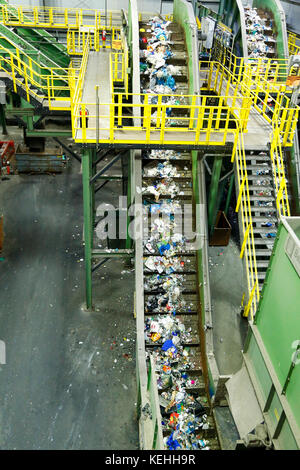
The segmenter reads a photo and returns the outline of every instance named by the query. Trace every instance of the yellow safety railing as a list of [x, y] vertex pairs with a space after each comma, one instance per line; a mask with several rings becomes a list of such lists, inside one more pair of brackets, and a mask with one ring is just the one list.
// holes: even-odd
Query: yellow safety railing
[[[244, 63], [242, 59], [239, 64], [238, 58], [230, 53], [231, 63], [227, 62], [229, 68], [232, 64], [232, 71], [224, 65], [217, 61], [200, 61], [199, 65], [200, 77], [203, 81], [203, 87], [213, 91], [219, 95], [231, 95], [233, 100], [238, 100], [242, 96], [246, 96], [252, 100], [253, 106], [265, 119], [271, 126], [274, 121], [278, 123], [284, 147], [293, 145], [293, 139], [296, 129], [299, 112], [299, 107], [294, 107], [290, 105], [290, 97], [292, 89], [286, 86], [287, 71], [283, 72], [284, 67], [286, 71], [288, 65], [286, 59], [280, 63], [273, 64], [269, 61], [263, 64], [260, 60]], [[280, 75], [285, 77], [285, 84], [281, 81], [270, 81], [270, 76], [278, 80]]]
[[30, 102], [30, 96], [34, 97], [40, 101], [48, 100], [49, 109], [62, 110], [66, 110], [70, 109], [70, 92], [69, 83], [70, 75], [75, 74], [75, 70], [56, 67], [49, 68], [41, 67], [38, 63], [28, 56], [22, 51], [22, 53], [17, 49], [15, 53], [0, 44], [0, 69], [10, 76], [13, 82], [13, 90], [17, 93], [17, 85], [26, 91], [26, 99]]
[[[138, 104], [128, 103], [126, 93], [112, 94], [112, 103], [101, 103], [99, 115], [96, 113], [96, 102], [83, 103], [80, 101], [74, 105], [72, 117], [73, 125], [73, 137], [77, 143], [95, 142], [97, 128], [96, 123], [97, 115], [99, 119], [100, 140], [104, 143], [145, 143], [166, 144], [170, 143], [178, 145], [186, 144], [199, 145], [211, 144], [224, 145], [227, 139], [234, 141], [234, 131], [237, 127], [237, 120], [239, 120], [241, 128], [245, 129], [247, 125], [251, 101], [246, 97], [242, 104], [238, 103], [234, 106], [224, 105], [223, 96], [217, 105], [210, 105], [211, 100], [216, 98], [215, 96], [181, 95], [171, 95], [175, 102], [169, 103], [169, 95], [143, 94], [139, 95], [128, 94], [131, 99], [135, 96], [139, 96], [143, 102]], [[89, 127], [80, 126], [80, 117], [86, 108], [89, 113]], [[141, 121], [141, 127], [134, 126], [134, 120], [138, 116]], [[178, 115], [171, 116], [171, 109]]]
[[236, 133], [236, 137], [231, 161], [235, 163], [239, 190], [237, 198], [236, 212], [240, 212], [243, 237], [241, 241], [241, 247], [240, 258], [245, 259], [248, 293], [248, 301], [244, 311], [244, 316], [246, 317], [251, 316], [251, 320], [253, 320], [258, 304], [260, 295], [259, 290], [255, 249], [252, 216], [251, 211], [250, 196], [246, 161], [242, 127], [239, 127]]
[[271, 143], [270, 148], [270, 153], [272, 165], [276, 199], [276, 205], [277, 211], [279, 218], [282, 216], [290, 216], [290, 210], [288, 196], [287, 186], [283, 156], [283, 147], [281, 141], [281, 136], [279, 127], [275, 124], [273, 127], [273, 132], [270, 138]]
[[84, 126], [86, 127], [86, 110], [85, 105], [81, 103], [84, 81], [88, 61], [89, 49], [89, 42], [87, 39], [82, 59], [80, 69], [77, 77], [71, 78], [71, 82], [69, 82], [70, 88], [70, 92], [72, 97], [71, 104], [71, 109], [72, 135], [74, 136], [76, 133], [76, 119], [82, 118]]
[[217, 38], [215, 38], [213, 48], [211, 54], [211, 59], [219, 62], [223, 65], [235, 76], [239, 79], [241, 78], [244, 72], [244, 66], [249, 65], [252, 69], [253, 77], [257, 78], [261, 76], [265, 79], [271, 81], [275, 84], [278, 83], [285, 84], [287, 78], [288, 66], [288, 59], [260, 57], [258, 58], [248, 58], [238, 57]]
[[112, 27], [109, 32], [108, 32], [105, 43], [102, 39], [102, 29], [92, 27], [85, 30], [75, 30], [69, 29], [67, 33], [67, 50], [70, 55], [82, 55], [85, 48], [86, 42], [89, 41], [89, 46], [90, 50], [98, 51], [103, 48], [114, 49], [117, 42], [122, 48], [121, 33], [120, 28], [116, 27]]
[[[139, 21], [148, 21], [153, 18], [153, 12], [148, 12], [144, 11], [139, 13]], [[165, 21], [169, 21], [172, 22], [173, 20], [173, 14], [160, 14], [159, 16], [165, 20]]]
[[122, 20], [120, 11], [108, 11], [106, 16], [104, 11], [92, 9], [74, 8], [44, 7], [36, 6], [2, 5], [0, 9], [0, 22], [9, 26], [22, 26], [48, 28], [77, 29], [83, 26], [94, 26], [97, 28], [104, 27], [108, 30], [115, 26], [121, 26]]
[[295, 33], [289, 32], [288, 33], [288, 44], [289, 54], [292, 55], [299, 55], [300, 53], [300, 36]]
[[203, 82], [202, 88], [207, 89], [213, 91], [220, 96], [230, 96], [236, 99], [244, 97], [247, 97], [251, 99], [251, 92], [247, 86], [243, 83], [242, 76], [237, 77], [233, 74], [223, 65], [219, 62], [215, 61], [200, 61], [199, 66], [200, 78]]
[[[124, 88], [126, 96], [126, 99], [128, 99], [128, 88], [129, 84], [128, 69], [128, 50], [125, 50], [125, 52], [110, 53], [111, 88], [112, 96], [114, 93], [114, 87], [116, 84], [118, 88]], [[119, 100], [123, 99], [121, 93]]]
[[129, 65], [129, 50], [126, 37], [124, 36], [123, 35], [123, 39], [124, 61], [124, 83], [125, 89], [126, 99], [128, 99], [129, 87], [129, 72], [130, 74]]
[[72, 100], [73, 98], [73, 94], [74, 94], [78, 78], [79, 78], [80, 70], [80, 68], [74, 67], [73, 62], [74, 61], [71, 61], [68, 70], [68, 82], [70, 90], [70, 96]]

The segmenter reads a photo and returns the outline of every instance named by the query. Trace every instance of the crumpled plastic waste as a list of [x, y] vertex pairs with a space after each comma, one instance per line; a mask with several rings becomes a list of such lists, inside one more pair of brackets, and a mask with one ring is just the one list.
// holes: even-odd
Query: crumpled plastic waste
[[248, 53], [249, 57], [252, 58], [263, 57], [267, 55], [274, 55], [275, 51], [275, 46], [276, 42], [273, 33], [273, 22], [269, 15], [269, 13], [265, 12], [263, 13], [264, 17], [260, 16], [258, 13], [257, 8], [251, 8], [250, 6], [246, 6], [244, 12], [245, 10], [246, 35], [247, 39]]
[[144, 260], [144, 264], [145, 268], [151, 272], [156, 271], [160, 274], [164, 273], [169, 274], [176, 272], [180, 272], [184, 271], [185, 266], [185, 262], [182, 257], [175, 256], [170, 258], [163, 256], [149, 256]]
[[161, 196], [168, 196], [172, 199], [177, 195], [182, 195], [185, 193], [181, 189], [180, 185], [175, 182], [173, 178], [178, 178], [183, 175], [178, 171], [177, 167], [167, 161], [165, 162], [161, 162], [155, 165], [155, 164], [145, 168], [143, 172], [143, 177], [157, 177], [162, 178], [157, 180], [152, 184], [143, 187], [142, 189], [144, 193], [154, 194], [155, 200], [158, 201]]
[[175, 160], [180, 158], [180, 152], [177, 152], [173, 150], [151, 150], [144, 156], [147, 158], [152, 159]]
[[172, 198], [173, 198], [177, 195], [183, 193], [180, 189], [179, 185], [175, 183], [172, 179], [168, 179], [166, 178], [161, 180], [157, 180], [154, 184], [142, 188], [143, 192], [147, 193], [152, 194], [155, 196], [155, 200], [158, 201], [161, 196], [166, 196], [166, 195]]
[[[151, 33], [151, 37], [147, 39], [147, 42], [142, 41], [143, 48], [140, 52], [140, 67], [141, 73], [145, 76], [149, 76], [149, 82], [144, 88], [144, 93], [151, 94], [151, 93], [158, 94], [168, 95], [163, 102], [172, 105], [180, 103], [171, 96], [177, 88], [174, 76], [180, 73], [179, 68], [173, 65], [167, 64], [167, 61], [174, 55], [172, 52], [170, 38], [171, 33], [168, 29], [170, 22], [156, 17], [151, 19], [148, 24], [152, 28], [146, 31]], [[172, 107], [167, 108], [167, 117], [171, 117]], [[150, 103], [157, 104], [157, 98], [152, 98]], [[157, 117], [152, 115], [152, 119]]]
[[178, 170], [175, 166], [168, 162], [163, 162], [156, 165], [146, 166], [148, 167], [144, 168], [143, 175], [145, 177], [153, 177], [157, 176], [162, 177], [172, 177], [172, 178], [181, 176]]
[[164, 439], [165, 444], [168, 449], [173, 450], [180, 448], [186, 449], [209, 450], [209, 441], [205, 440], [205, 431], [210, 428], [205, 408], [197, 396], [197, 387], [201, 386], [199, 379], [190, 371], [194, 367], [193, 358], [190, 354], [189, 348], [182, 345], [192, 341], [191, 329], [186, 330], [185, 326], [177, 317], [158, 315], [146, 318], [145, 327], [145, 337], [147, 342], [155, 346], [154, 356], [155, 366], [158, 377], [158, 388], [161, 392], [159, 396], [162, 418], [162, 429], [171, 435]]
[[[186, 299], [184, 288], [188, 264], [192, 260], [184, 255], [187, 249], [187, 241], [178, 228], [177, 213], [182, 215], [182, 205], [176, 196], [184, 194], [182, 189], [189, 185], [182, 182], [181, 173], [182, 163], [172, 165], [171, 160], [183, 160], [181, 153], [171, 150], [151, 150], [144, 154], [150, 160], [143, 169], [143, 205], [149, 211], [144, 218], [144, 223], [151, 221], [150, 228], [144, 236], [144, 306], [145, 316], [144, 331], [145, 343], [150, 346], [157, 376], [163, 430], [166, 436], [164, 440], [165, 447], [170, 450], [188, 449], [193, 450], [209, 450], [209, 443], [206, 439], [206, 431], [210, 426], [204, 405], [205, 399], [199, 400], [198, 389], [203, 386], [198, 372], [200, 367], [199, 358], [193, 345], [195, 341], [199, 341], [192, 322], [192, 314], [188, 320], [186, 315], [195, 311], [195, 301]], [[149, 103], [156, 105], [160, 99], [163, 104], [167, 104], [167, 117], [171, 118], [172, 106], [185, 103], [183, 97], [173, 95], [176, 90], [176, 83], [174, 77], [180, 73], [180, 68], [166, 63], [172, 55], [168, 23], [155, 16], [149, 23], [151, 36], [146, 42], [141, 41], [140, 66], [143, 92], [148, 94]], [[150, 120], [157, 125], [158, 113], [153, 113]], [[166, 119], [166, 125], [174, 125], [175, 119]], [[150, 354], [146, 349], [146, 357]]]
[[273, 195], [272, 194], [271, 190], [259, 190], [261, 191], [256, 191], [256, 195], [265, 197], [269, 196]]
[[271, 201], [255, 201], [255, 205], [257, 206], [264, 207], [271, 207], [273, 206], [273, 202]]
[[145, 291], [157, 291], [161, 293], [165, 293], [172, 292], [175, 296], [179, 296], [181, 291], [179, 286], [183, 285], [184, 280], [184, 276], [180, 274], [160, 275], [155, 274], [150, 276], [145, 279], [144, 286]]
[[261, 227], [274, 227], [276, 226], [276, 222], [273, 222], [267, 221], [262, 223], [261, 222]]

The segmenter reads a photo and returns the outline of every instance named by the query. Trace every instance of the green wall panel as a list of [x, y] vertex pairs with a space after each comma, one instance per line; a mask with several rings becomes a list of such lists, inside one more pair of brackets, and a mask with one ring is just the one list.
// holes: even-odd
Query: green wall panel
[[[278, 238], [272, 257], [256, 319], [256, 324], [277, 376], [280, 383], [283, 388], [291, 366], [293, 353], [294, 353], [293, 344], [295, 341], [300, 340], [300, 278], [298, 274], [285, 251], [285, 245], [289, 235], [285, 226], [281, 224], [277, 234]], [[295, 367], [286, 391], [286, 395], [297, 422], [300, 428], [300, 362]]]
[[282, 449], [291, 450], [299, 450], [296, 442], [293, 435], [290, 427], [286, 419], [285, 421], [280, 434], [278, 438], [278, 440]]
[[272, 386], [272, 382], [271, 378], [264, 361], [261, 353], [254, 336], [252, 334], [247, 351], [247, 354], [254, 367], [254, 371], [258, 382], [260, 387], [260, 390], [263, 396], [265, 401], [267, 400], [270, 390]]

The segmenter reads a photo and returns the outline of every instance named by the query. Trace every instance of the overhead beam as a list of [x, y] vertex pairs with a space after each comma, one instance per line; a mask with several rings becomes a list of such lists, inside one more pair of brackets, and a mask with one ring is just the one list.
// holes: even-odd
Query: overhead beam
[[66, 130], [56, 129], [54, 130], [35, 130], [27, 131], [26, 134], [29, 137], [72, 137], [72, 131], [70, 130]]

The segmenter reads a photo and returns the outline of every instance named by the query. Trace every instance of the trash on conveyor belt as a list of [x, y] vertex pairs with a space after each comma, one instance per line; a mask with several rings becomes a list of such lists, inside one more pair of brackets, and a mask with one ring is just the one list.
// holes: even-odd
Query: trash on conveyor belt
[[258, 12], [258, 8], [252, 8], [246, 5], [245, 10], [246, 36], [247, 40], [248, 54], [249, 58], [256, 58], [268, 56], [274, 56], [275, 52], [275, 46], [276, 42], [273, 33], [273, 21], [267, 12]]
[[[181, 153], [173, 150], [153, 150], [144, 152], [144, 158], [151, 160], [143, 168], [143, 203], [147, 213], [144, 219], [144, 257], [143, 261], [144, 273], [144, 309], [145, 319], [144, 330], [147, 358], [151, 351], [156, 371], [165, 447], [170, 450], [210, 450], [206, 431], [212, 427], [206, 412], [207, 399], [204, 391], [200, 399], [199, 389], [204, 387], [198, 372], [201, 360], [192, 344], [199, 343], [198, 328], [194, 326], [193, 321], [197, 324], [197, 315], [192, 315], [196, 308], [192, 297], [184, 295], [191, 287], [185, 286], [185, 276], [195, 271], [195, 266], [188, 252], [188, 241], [182, 233], [183, 197], [188, 193], [185, 188], [191, 189], [191, 182], [183, 182], [189, 169], [183, 164], [176, 166], [171, 162], [187, 158]], [[160, 94], [162, 104], [167, 105], [167, 117], [171, 116], [173, 106], [183, 103], [183, 97], [176, 95], [176, 84], [174, 76], [181, 74], [179, 67], [168, 65], [168, 59], [173, 56], [168, 22], [156, 17], [149, 20], [147, 33], [151, 33], [150, 37], [141, 37], [140, 66], [141, 76], [141, 91], [148, 95], [149, 103], [157, 105]], [[150, 119], [154, 123], [158, 119], [157, 112], [153, 112]], [[166, 126], [174, 125], [175, 121], [167, 119]]]
[[188, 372], [193, 363], [193, 358], [190, 354], [190, 348], [181, 344], [190, 340], [190, 332], [186, 332], [184, 325], [178, 322], [171, 321], [165, 317], [164, 321], [160, 318], [154, 323], [151, 319], [146, 323], [145, 334], [148, 338], [150, 334], [157, 338], [162, 335], [157, 341], [161, 342], [160, 348], [156, 347], [153, 355], [155, 359], [156, 371], [158, 375], [158, 388], [161, 392], [159, 397], [162, 419], [162, 429], [169, 435], [164, 438], [164, 443], [169, 450], [187, 449], [192, 450], [209, 450], [209, 441], [203, 438], [203, 432], [210, 428], [210, 426], [204, 405], [205, 401], [199, 398], [196, 389], [201, 386], [198, 378]]
[[179, 158], [181, 154], [180, 153], [173, 150], [151, 150], [146, 154], [146, 158], [153, 159], [175, 160]]
[[[172, 44], [170, 40], [171, 31], [167, 29], [171, 22], [162, 20], [158, 17], [154, 17], [149, 21], [148, 26], [147, 33], [151, 33], [151, 36], [148, 40], [145, 36], [141, 40], [141, 44], [144, 49], [140, 48], [140, 70], [144, 77], [143, 84], [143, 93], [159, 95], [164, 95], [161, 103], [170, 105], [166, 112], [168, 117], [171, 117], [172, 106], [182, 104], [180, 97], [173, 97], [172, 94], [174, 94], [177, 88], [174, 76], [180, 74], [180, 68], [176, 66], [167, 63], [168, 59], [174, 56], [171, 47]], [[156, 104], [158, 100], [157, 96], [150, 96], [150, 104]], [[156, 119], [156, 113], [152, 113], [152, 119]]]
[[155, 200], [158, 201], [160, 196], [165, 195], [169, 195], [172, 199], [176, 195], [180, 193], [180, 191], [179, 187], [175, 182], [167, 180], [163, 180], [143, 188], [143, 191], [153, 194], [155, 196]]
[[150, 272], [156, 271], [161, 274], [162, 273], [170, 274], [174, 272], [180, 272], [184, 271], [185, 261], [180, 257], [175, 257], [169, 258], [165, 256], [148, 256], [144, 261], [144, 265], [146, 269]]
[[145, 168], [143, 174], [144, 177], [152, 177], [156, 176], [163, 177], [178, 177], [181, 175], [180, 174], [175, 166], [168, 162], [164, 162], [162, 163], [154, 164], [150, 167]]

